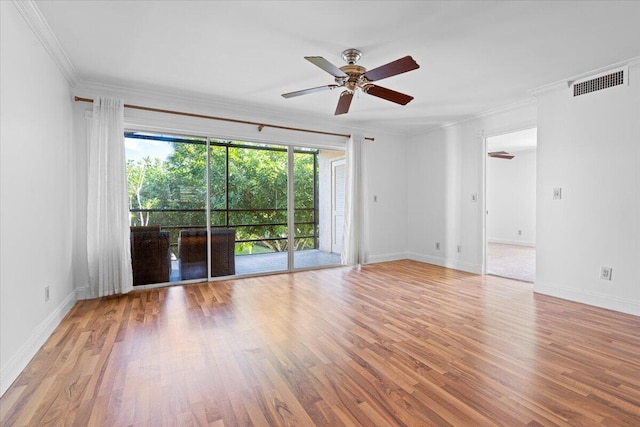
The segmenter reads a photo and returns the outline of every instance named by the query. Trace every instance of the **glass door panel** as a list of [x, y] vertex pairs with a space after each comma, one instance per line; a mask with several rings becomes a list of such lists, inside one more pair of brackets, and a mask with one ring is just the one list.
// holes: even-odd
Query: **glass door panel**
[[294, 199], [295, 203], [294, 218], [294, 268], [309, 268], [334, 265], [339, 265], [341, 261], [339, 248], [332, 243], [332, 230], [335, 230], [335, 185], [332, 169], [332, 161], [345, 157], [343, 152], [296, 147], [293, 154], [294, 160], [293, 174], [294, 178]]
[[134, 285], [158, 283], [207, 277], [206, 253], [203, 260], [199, 243], [202, 238], [197, 230], [206, 229], [206, 139], [189, 137], [129, 132], [125, 136], [128, 186], [130, 206], [131, 245]]
[[287, 249], [288, 245], [287, 206], [287, 172], [288, 164], [286, 147], [264, 144], [256, 144], [243, 142], [230, 145], [228, 149], [228, 227], [235, 229], [236, 250], [235, 266], [236, 274], [241, 275], [280, 271], [286, 271], [288, 267]]

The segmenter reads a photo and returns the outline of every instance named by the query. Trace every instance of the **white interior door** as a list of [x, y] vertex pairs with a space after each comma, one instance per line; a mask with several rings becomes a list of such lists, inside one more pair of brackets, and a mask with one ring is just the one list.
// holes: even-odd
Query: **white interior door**
[[345, 160], [343, 159], [332, 162], [332, 246], [331, 250], [335, 253], [341, 254], [343, 249], [344, 215], [345, 187]]

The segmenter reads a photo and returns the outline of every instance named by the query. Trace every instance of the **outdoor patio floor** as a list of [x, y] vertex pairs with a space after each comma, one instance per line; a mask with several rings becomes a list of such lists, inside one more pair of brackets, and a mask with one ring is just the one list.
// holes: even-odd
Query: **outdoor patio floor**
[[[244, 255], [236, 255], [235, 259], [236, 275], [246, 275], [282, 271], [287, 271], [288, 253], [286, 252]], [[314, 249], [294, 252], [294, 268], [310, 268], [326, 266], [336, 266], [341, 264], [341, 254], [331, 253]], [[175, 259], [172, 263], [171, 282], [180, 281], [179, 264]]]

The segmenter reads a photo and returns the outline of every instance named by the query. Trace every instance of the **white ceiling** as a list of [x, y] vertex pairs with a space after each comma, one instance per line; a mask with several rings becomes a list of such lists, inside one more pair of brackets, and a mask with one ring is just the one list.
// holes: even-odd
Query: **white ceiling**
[[[267, 109], [283, 114], [300, 114], [335, 120], [337, 125], [383, 127], [408, 133], [464, 119], [531, 98], [533, 89], [640, 56], [640, 1], [410, 1], [35, 1], [77, 73], [79, 81], [198, 96], [222, 103]], [[340, 52], [353, 47], [364, 52], [359, 64], [371, 69], [410, 54], [420, 64], [420, 69], [379, 81], [380, 85], [416, 97], [405, 107], [368, 95], [355, 97], [348, 115], [333, 117], [339, 91], [329, 91], [288, 99], [281, 98], [282, 93], [333, 83], [331, 76], [305, 60], [303, 56], [322, 56], [338, 66], [344, 65]]]
[[513, 153], [521, 151], [535, 149], [537, 146], [537, 131], [536, 127], [531, 129], [528, 129], [487, 138], [487, 152], [500, 151], [506, 151], [510, 153]]

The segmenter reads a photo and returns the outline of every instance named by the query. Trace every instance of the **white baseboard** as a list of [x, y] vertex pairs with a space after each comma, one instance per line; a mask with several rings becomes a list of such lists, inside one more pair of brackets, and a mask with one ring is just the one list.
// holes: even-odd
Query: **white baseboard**
[[504, 244], [521, 246], [532, 247], [536, 247], [536, 242], [517, 240], [504, 239], [494, 238], [488, 238], [487, 241], [489, 243], [493, 243]]
[[640, 301], [629, 300], [607, 295], [590, 292], [559, 286], [553, 284], [536, 281], [534, 284], [534, 292], [563, 299], [590, 305], [611, 310], [633, 315], [640, 316]]
[[36, 327], [32, 334], [27, 340], [0, 370], [0, 396], [3, 395], [10, 386], [19, 376], [34, 356], [51, 335], [77, 301], [77, 294], [74, 289], [47, 318]]
[[77, 301], [78, 300], [84, 300], [93, 298], [95, 298], [90, 295], [89, 287], [87, 286], [83, 286], [85, 287], [76, 288]]
[[436, 257], [413, 252], [409, 252], [408, 257], [409, 259], [417, 261], [440, 266], [457, 270], [477, 274], [482, 274], [482, 264], [474, 264], [462, 261], [449, 259], [441, 257]]
[[409, 258], [407, 252], [399, 252], [397, 253], [370, 255], [369, 256], [366, 263], [368, 264], [400, 260]]

